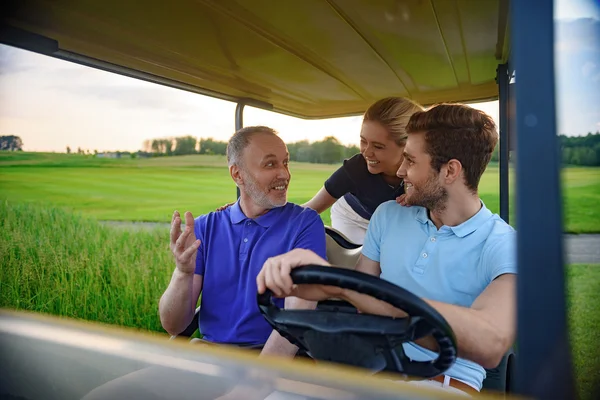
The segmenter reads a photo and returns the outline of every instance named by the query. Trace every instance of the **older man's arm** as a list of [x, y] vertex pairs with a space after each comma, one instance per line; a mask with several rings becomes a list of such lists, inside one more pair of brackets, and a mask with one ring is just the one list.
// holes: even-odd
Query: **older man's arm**
[[[322, 220], [314, 210], [307, 209], [303, 212], [304, 218], [302, 222], [304, 225], [294, 244], [295, 251], [309, 251], [313, 254], [317, 255], [318, 259], [324, 259], [326, 256], [326, 247], [325, 228]], [[292, 344], [286, 339], [281, 336], [277, 331], [273, 330], [261, 352], [261, 356], [276, 355], [289, 358], [293, 358], [298, 351], [298, 347]], [[285, 309], [315, 309], [318, 302], [291, 296], [285, 299]], [[271, 261], [268, 259], [265, 265]]]
[[181, 333], [193, 319], [195, 307], [202, 289], [203, 281], [202, 275], [196, 274], [198, 249], [201, 241], [196, 238], [193, 215], [189, 212], [185, 212], [185, 231], [181, 233], [181, 218], [179, 212], [175, 211], [172, 218], [170, 237], [170, 246], [176, 266], [173, 272], [171, 280], [167, 288], [161, 297], [159, 303], [159, 313], [161, 324], [169, 334], [174, 335]]

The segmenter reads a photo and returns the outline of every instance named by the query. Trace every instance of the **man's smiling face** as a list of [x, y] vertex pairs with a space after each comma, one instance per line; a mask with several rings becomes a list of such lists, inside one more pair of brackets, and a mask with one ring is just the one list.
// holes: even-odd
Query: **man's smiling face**
[[439, 210], [444, 209], [449, 194], [440, 181], [440, 172], [434, 170], [431, 165], [431, 157], [426, 152], [425, 133], [420, 132], [409, 134], [404, 151], [404, 159], [397, 173], [398, 177], [403, 178], [404, 182], [407, 203], [411, 205], [425, 207], [431, 210]]
[[245, 191], [255, 204], [261, 208], [268, 209], [284, 206], [287, 202], [287, 191], [291, 176], [288, 168], [289, 160], [289, 154], [285, 143], [277, 136], [269, 134], [257, 133], [251, 137], [250, 142], [244, 152], [240, 172], [244, 183], [240, 189]]

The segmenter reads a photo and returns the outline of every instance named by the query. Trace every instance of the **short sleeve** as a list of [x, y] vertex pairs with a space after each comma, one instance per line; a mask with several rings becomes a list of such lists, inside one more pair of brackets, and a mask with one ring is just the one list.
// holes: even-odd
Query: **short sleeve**
[[373, 261], [380, 262], [380, 252], [381, 240], [385, 231], [385, 211], [387, 207], [384, 203], [376, 209], [369, 222], [363, 245], [362, 254]]
[[197, 252], [196, 261], [195, 274], [199, 275], [204, 276], [205, 270], [205, 259], [204, 252], [205, 244], [204, 237], [205, 239], [206, 221], [206, 215], [195, 218], [194, 229], [196, 238], [200, 240], [201, 242]]
[[355, 191], [356, 184], [352, 177], [360, 176], [361, 164], [362, 155], [358, 154], [349, 159], [343, 161], [343, 165], [334, 172], [325, 182], [324, 187], [331, 196], [337, 199], [343, 196], [347, 193]]
[[485, 263], [488, 282], [492, 281], [501, 275], [508, 273], [513, 274], [517, 274], [516, 234], [515, 230], [504, 234], [494, 239], [493, 245], [486, 253], [484, 261]]
[[303, 218], [302, 226], [294, 244], [293, 248], [307, 249], [312, 251], [324, 259], [326, 259], [326, 243], [325, 230], [323, 222], [319, 215], [313, 210], [307, 208], [302, 212], [307, 214], [307, 216]]

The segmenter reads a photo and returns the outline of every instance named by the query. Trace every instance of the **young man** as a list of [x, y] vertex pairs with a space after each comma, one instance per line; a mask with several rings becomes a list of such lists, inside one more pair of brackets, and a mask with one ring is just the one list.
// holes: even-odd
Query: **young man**
[[[264, 349], [265, 353], [295, 354], [296, 348], [274, 331], [259, 312], [256, 302], [256, 277], [265, 261], [269, 258], [297, 248], [308, 249], [325, 258], [326, 242], [323, 222], [315, 211], [287, 202], [287, 191], [291, 176], [288, 166], [289, 156], [286, 145], [272, 128], [259, 126], [244, 128], [235, 133], [228, 143], [227, 156], [231, 177], [240, 189], [240, 199], [232, 206], [222, 211], [209, 213], [194, 219], [190, 212], [185, 213], [186, 229], [181, 233], [181, 217], [177, 211], [173, 214], [170, 246], [175, 258], [176, 267], [169, 285], [160, 300], [159, 307], [161, 323], [168, 333], [175, 335], [183, 331], [192, 320], [198, 299], [202, 295], [199, 323], [205, 341]], [[314, 307], [314, 303], [288, 297], [285, 307], [304, 308]]]
[[[459, 359], [443, 376], [423, 382], [466, 394], [481, 390], [486, 368], [496, 367], [504, 354], [512, 346], [515, 336], [516, 232], [498, 216], [489, 211], [478, 196], [478, 184], [499, 138], [493, 120], [481, 111], [459, 104], [443, 104], [413, 115], [407, 127], [409, 133], [402, 164], [397, 174], [404, 180], [406, 195], [404, 201], [413, 207], [404, 207], [393, 201], [386, 202], [377, 208], [370, 222], [361, 256], [355, 269], [383, 278], [423, 298], [443, 315], [453, 329], [457, 339]], [[335, 297], [347, 300], [363, 312], [391, 316], [405, 316], [404, 312], [374, 298], [338, 288], [315, 285], [293, 286], [289, 275], [292, 268], [311, 263], [328, 264], [323, 258], [307, 250], [296, 250], [268, 260], [257, 279], [259, 293], [269, 288], [278, 296], [295, 296], [314, 301]], [[417, 360], [434, 359], [436, 346], [428, 340], [403, 344], [407, 357]]]

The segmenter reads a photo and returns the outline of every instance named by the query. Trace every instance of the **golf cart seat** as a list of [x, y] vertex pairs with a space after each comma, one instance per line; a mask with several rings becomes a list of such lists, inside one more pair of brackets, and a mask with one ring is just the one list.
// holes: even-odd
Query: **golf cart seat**
[[482, 392], [499, 393], [512, 393], [514, 385], [514, 370], [516, 355], [513, 349], [510, 349], [503, 357], [501, 361], [497, 367], [492, 369], [486, 369], [486, 377], [483, 382]]
[[193, 319], [183, 331], [177, 335], [170, 336], [172, 340], [173, 339], [177, 337], [187, 337], [189, 338], [193, 336], [196, 331], [199, 327], [199, 313], [201, 306], [198, 306], [195, 311]]
[[351, 269], [354, 269], [360, 255], [362, 249], [362, 245], [351, 242], [347, 237], [337, 230], [329, 226], [325, 226], [326, 236], [326, 253], [327, 259], [330, 264]]

